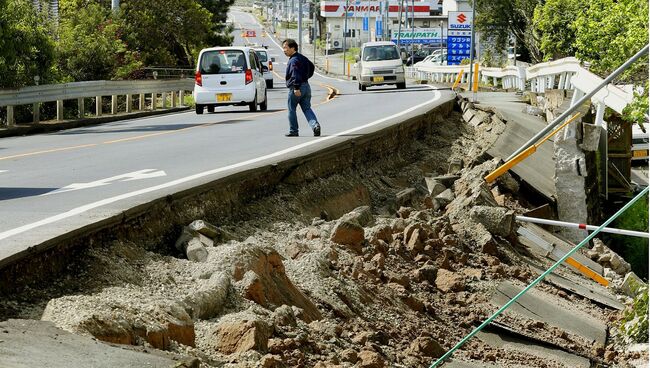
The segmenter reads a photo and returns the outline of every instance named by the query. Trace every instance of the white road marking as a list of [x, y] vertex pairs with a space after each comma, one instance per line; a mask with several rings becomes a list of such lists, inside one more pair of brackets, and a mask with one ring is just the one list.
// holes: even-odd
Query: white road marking
[[9, 171], [7, 170], [0, 170], [0, 173], [3, 173]]
[[433, 103], [441, 98], [442, 94], [431, 86], [426, 86], [433, 90], [434, 96], [433, 98], [398, 113], [369, 123], [359, 127], [354, 128], [332, 135], [315, 139], [298, 145], [262, 156], [241, 162], [199, 173], [165, 183], [112, 197], [84, 205], [59, 214], [28, 224], [5, 231], [0, 234], [0, 240], [6, 239], [12, 236], [23, 233], [38, 227], [54, 223], [67, 218], [84, 213], [90, 210], [140, 195], [168, 188], [209, 176], [225, 172], [267, 160], [276, 158], [322, 142], [351, 134], [361, 130], [381, 124], [391, 119], [405, 115], [429, 104]]
[[115, 176], [108, 178], [86, 183], [74, 183], [60, 189], [40, 195], [40, 196], [44, 196], [72, 191], [92, 188], [111, 184], [117, 182], [122, 182], [152, 178], [166, 176], [165, 171], [153, 169], [145, 169]]

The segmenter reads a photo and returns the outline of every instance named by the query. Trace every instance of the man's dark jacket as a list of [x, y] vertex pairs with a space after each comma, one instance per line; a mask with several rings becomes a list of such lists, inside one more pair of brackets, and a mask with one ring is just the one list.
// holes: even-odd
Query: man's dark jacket
[[300, 84], [307, 82], [309, 78], [313, 75], [314, 69], [313, 63], [303, 55], [296, 52], [290, 58], [287, 64], [286, 75], [285, 74], [286, 82], [286, 86], [291, 89], [299, 89]]

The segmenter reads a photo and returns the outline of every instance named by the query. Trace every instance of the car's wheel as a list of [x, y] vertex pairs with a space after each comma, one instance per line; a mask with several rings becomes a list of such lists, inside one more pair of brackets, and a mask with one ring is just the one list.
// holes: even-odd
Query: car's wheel
[[264, 100], [260, 105], [260, 110], [263, 111], [267, 111], [268, 107], [268, 96], [266, 92], [265, 93]]
[[195, 106], [196, 114], [203, 114], [204, 108], [204, 106], [199, 104], [196, 104]]
[[397, 89], [405, 89], [406, 87], [406, 83], [404, 82], [400, 83], [397, 83]]
[[272, 89], [273, 87], [273, 80], [267, 80], [266, 83], [267, 88]]
[[253, 112], [257, 111], [258, 106], [257, 105], [257, 96], [256, 94], [254, 101], [250, 103], [249, 104], [249, 109], [252, 113]]
[[214, 113], [215, 109], [215, 106], [207, 106], [207, 109], [208, 113]]
[[361, 92], [362, 91], [366, 91], [367, 87], [364, 85], [360, 85]]

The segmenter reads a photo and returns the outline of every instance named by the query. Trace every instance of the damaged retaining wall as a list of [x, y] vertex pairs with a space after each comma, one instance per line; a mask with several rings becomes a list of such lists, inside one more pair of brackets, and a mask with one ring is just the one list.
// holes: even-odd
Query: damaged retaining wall
[[342, 170], [359, 167], [376, 160], [393, 155], [408, 141], [416, 140], [433, 132], [435, 124], [449, 117], [454, 107], [454, 101], [450, 100], [426, 113], [386, 128], [303, 157], [288, 160], [242, 172], [132, 208], [119, 215], [108, 218], [37, 245], [0, 263], [0, 295], [8, 295], [30, 284], [48, 281], [66, 269], [70, 259], [85, 247], [121, 240], [142, 243], [146, 248], [155, 249], [165, 246], [172, 247], [184, 226], [197, 218], [204, 218], [213, 223], [220, 223], [222, 219], [235, 215], [239, 206], [270, 194], [279, 183], [298, 185], [332, 175]]

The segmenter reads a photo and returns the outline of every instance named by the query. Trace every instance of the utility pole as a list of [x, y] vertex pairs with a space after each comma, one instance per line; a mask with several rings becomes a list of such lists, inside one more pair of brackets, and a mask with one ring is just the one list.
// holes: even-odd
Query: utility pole
[[413, 66], [415, 62], [414, 59], [414, 43], [415, 25], [414, 20], [415, 22], [414, 8], [415, 10], [414, 0], [412, 0], [411, 19], [411, 26], [412, 30], [411, 37], [411, 66]]
[[119, 10], [120, 4], [119, 0], [112, 0], [111, 7], [111, 8], [113, 12], [117, 12]]
[[289, 38], [288, 37], [287, 28], [288, 30], [288, 4], [287, 0], [285, 0], [284, 3], [284, 13], [285, 35], [285, 39]]
[[440, 65], [443, 65], [443, 39], [444, 41], [443, 32], [443, 20], [439, 21], [440, 31]]
[[302, 4], [303, 0], [298, 0], [298, 41], [297, 39], [298, 45], [298, 52], [301, 53], [302, 47]]
[[343, 44], [343, 75], [346, 75], [346, 43], [347, 35], [348, 29], [347, 31], [348, 21], [348, 12], [349, 0], [346, 0], [346, 3], [344, 11], [345, 13], [344, 25]]
[[473, 86], [474, 52], [475, 27], [475, 14], [476, 0], [473, 0], [472, 9], [472, 26], [470, 44], [470, 64], [469, 79], [469, 83], [470, 91], [473, 92]]
[[316, 55], [316, 41], [317, 37], [316, 32], [316, 22], [317, 18], [316, 9], [316, 3], [312, 0], [311, 6], [312, 14], [312, 38], [313, 58], [315, 66], [317, 62]]
[[398, 26], [397, 47], [401, 54], [401, 50], [399, 50], [401, 37], [402, 17], [402, 12], [404, 0], [400, 0], [399, 6], [398, 25]]

